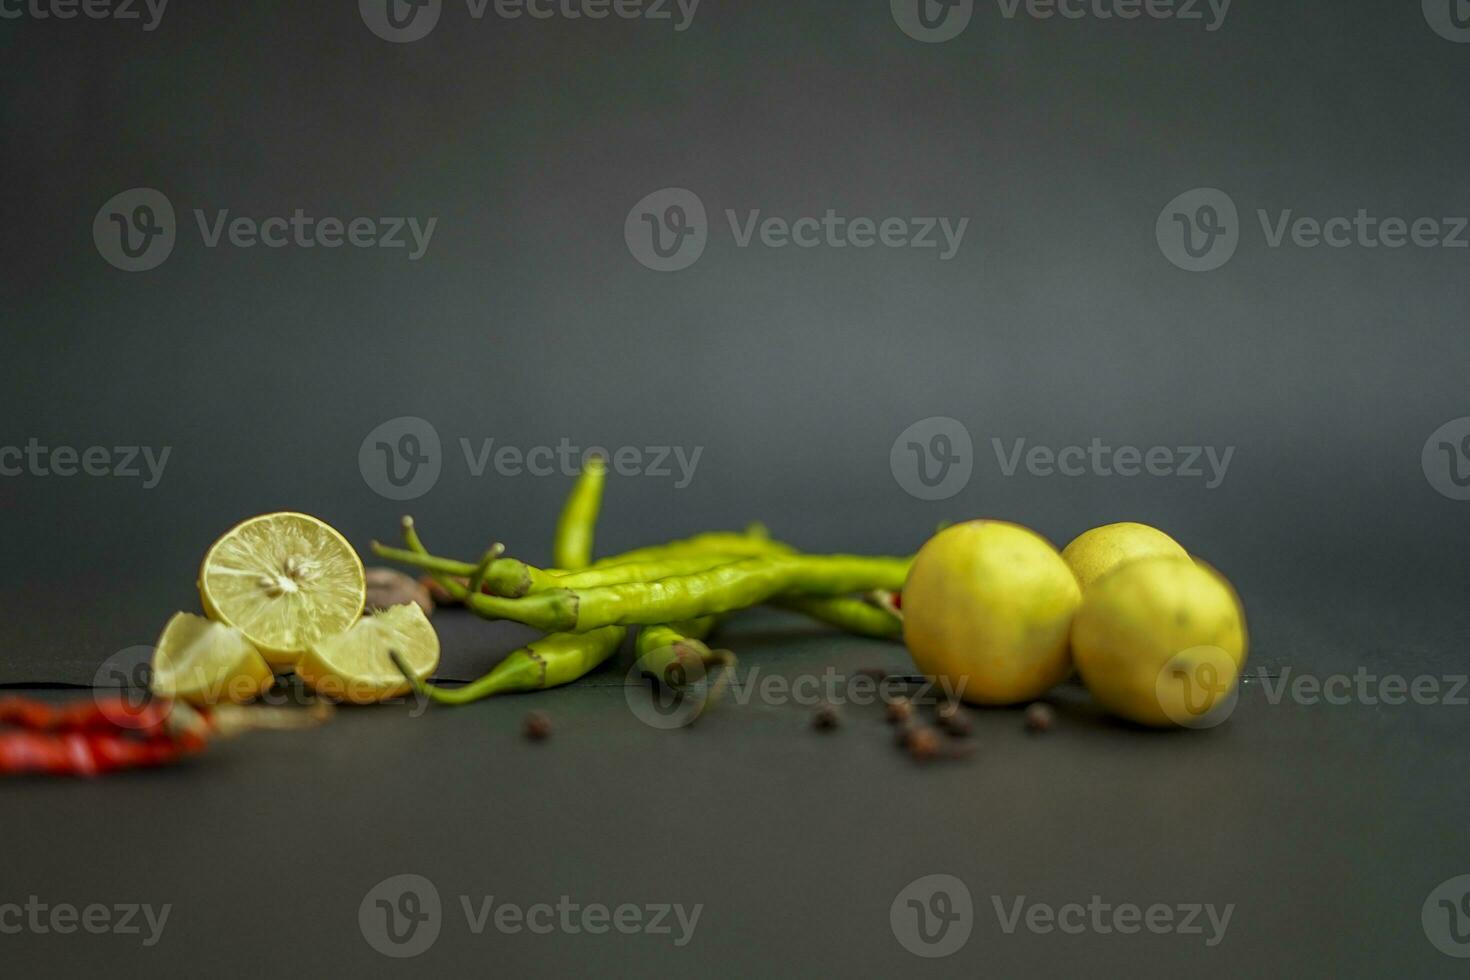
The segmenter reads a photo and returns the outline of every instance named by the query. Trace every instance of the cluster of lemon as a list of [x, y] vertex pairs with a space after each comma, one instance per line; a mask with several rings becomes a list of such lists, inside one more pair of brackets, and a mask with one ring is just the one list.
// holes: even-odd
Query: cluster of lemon
[[210, 547], [201, 565], [198, 585], [204, 616], [179, 611], [169, 620], [155, 648], [151, 686], [155, 695], [202, 704], [250, 701], [269, 689], [277, 671], [293, 670], [313, 691], [336, 700], [367, 703], [406, 693], [410, 687], [387, 653], [394, 650], [417, 677], [426, 678], [438, 664], [440, 649], [436, 632], [418, 604], [395, 605], [364, 617], [366, 587], [364, 567], [353, 547], [335, 529], [308, 515], [285, 512], [252, 517], [231, 529]]
[[1076, 671], [1101, 706], [1118, 716], [1147, 725], [1194, 727], [1233, 697], [1248, 647], [1244, 611], [1230, 583], [1160, 530], [1137, 523], [1112, 524], [1086, 531], [1060, 552], [1041, 535], [1013, 523], [980, 519], [946, 528], [929, 541], [917, 555], [903, 592], [905, 640], [922, 672], [947, 679], [965, 700], [981, 704], [1010, 704], [1035, 699]]

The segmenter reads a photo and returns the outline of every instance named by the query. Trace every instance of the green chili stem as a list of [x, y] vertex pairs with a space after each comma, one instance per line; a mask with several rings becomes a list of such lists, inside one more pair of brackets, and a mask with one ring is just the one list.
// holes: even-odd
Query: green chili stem
[[585, 458], [582, 471], [565, 504], [556, 529], [553, 552], [553, 564], [560, 569], [573, 570], [584, 568], [591, 562], [596, 524], [600, 510], [606, 474], [606, 463], [600, 455]]

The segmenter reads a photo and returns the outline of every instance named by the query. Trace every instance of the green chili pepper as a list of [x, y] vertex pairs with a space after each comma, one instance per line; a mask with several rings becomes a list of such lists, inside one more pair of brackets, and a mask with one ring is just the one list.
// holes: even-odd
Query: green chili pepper
[[583, 633], [559, 633], [551, 634], [512, 652], [486, 675], [463, 687], [448, 689], [419, 682], [394, 653], [393, 660], [414, 684], [417, 692], [441, 704], [465, 704], [498, 694], [536, 690], [563, 685], [579, 679], [609, 658], [619, 648], [627, 631], [621, 627], [607, 627]]
[[773, 605], [803, 614], [818, 621], [857, 635], [883, 639], [902, 638], [903, 628], [902, 620], [889, 611], [862, 599], [851, 597], [788, 596], [773, 599]]
[[634, 645], [640, 670], [668, 684], [671, 668], [677, 663], [685, 666], [684, 677], [696, 677], [694, 670], [687, 669], [696, 661], [703, 666], [713, 661], [712, 653], [703, 641], [714, 629], [718, 617], [708, 616], [680, 623], [644, 626], [639, 632]]
[[791, 546], [770, 539], [765, 526], [755, 522], [742, 532], [716, 531], [633, 550], [599, 560], [592, 567], [603, 567], [611, 565], [708, 554], [725, 555], [735, 558], [788, 555], [797, 553]]
[[743, 560], [744, 556], [734, 556], [723, 554], [691, 554], [624, 562], [605, 565], [597, 565], [577, 571], [547, 572], [545, 582], [538, 581], [530, 591], [543, 591], [547, 588], [581, 589], [648, 581], [705, 571], [723, 564]]
[[565, 504], [556, 529], [553, 552], [553, 564], [560, 569], [575, 570], [586, 567], [591, 561], [595, 529], [600, 509], [606, 474], [606, 463], [600, 455], [585, 458], [582, 471]]
[[742, 609], [784, 594], [844, 595], [873, 589], [901, 589], [911, 559], [843, 555], [801, 556], [744, 559], [700, 572], [648, 582], [636, 582], [578, 590], [554, 589], [515, 599], [484, 595], [468, 595], [466, 604], [485, 618], [514, 620], [550, 632], [582, 632], [610, 625], [657, 625]]

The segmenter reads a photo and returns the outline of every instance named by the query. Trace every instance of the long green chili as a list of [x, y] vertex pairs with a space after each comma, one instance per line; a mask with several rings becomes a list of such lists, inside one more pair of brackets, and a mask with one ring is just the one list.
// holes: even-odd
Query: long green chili
[[597, 520], [599, 515], [606, 475], [606, 463], [600, 455], [592, 455], [584, 460], [582, 471], [568, 497], [556, 528], [553, 551], [553, 564], [560, 569], [576, 570], [590, 565]]
[[853, 597], [787, 596], [774, 598], [770, 604], [792, 611], [798, 612], [818, 621], [857, 635], [883, 639], [897, 639], [903, 636], [903, 621], [891, 612], [862, 599]]
[[[441, 704], [461, 705], [504, 693], [537, 690], [566, 684], [580, 679], [616, 652], [627, 632], [625, 628], [613, 626], [582, 633], [553, 633], [512, 652], [486, 675], [461, 688], [444, 688], [417, 681], [414, 686], [417, 692]], [[413, 682], [414, 676], [395, 654], [393, 659]]]
[[576, 590], [554, 589], [515, 599], [479, 594], [467, 596], [466, 604], [479, 615], [492, 619], [509, 619], [551, 632], [582, 632], [610, 625], [658, 625], [746, 608], [782, 594], [841, 595], [877, 589], [900, 589], [912, 559], [842, 555], [801, 556], [744, 559], [700, 572], [648, 582], [637, 582]]

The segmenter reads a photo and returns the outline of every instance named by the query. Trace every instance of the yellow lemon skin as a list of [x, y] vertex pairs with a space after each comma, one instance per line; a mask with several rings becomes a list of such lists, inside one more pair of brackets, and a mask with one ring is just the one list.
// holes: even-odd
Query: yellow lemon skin
[[1079, 676], [1098, 702], [1111, 713], [1141, 724], [1160, 727], [1182, 725], [1231, 693], [1247, 656], [1248, 642], [1244, 610], [1232, 586], [1221, 575], [1186, 558], [1154, 557], [1128, 562], [1095, 582], [1085, 594], [1072, 626], [1072, 649]]
[[917, 554], [902, 593], [905, 641], [919, 670], [949, 686], [962, 700], [981, 705], [1013, 704], [1037, 697], [1067, 677], [1072, 668], [1068, 645], [1069, 629], [1082, 594], [1077, 581], [1053, 545], [1035, 532], [1007, 521], [977, 520], [949, 527], [930, 539]]
[[1062, 551], [1062, 557], [1072, 570], [1084, 592], [1096, 581], [1121, 564], [1144, 557], [1187, 557], [1187, 551], [1170, 536], [1151, 526], [1133, 522], [1120, 522], [1089, 529], [1073, 539]]

